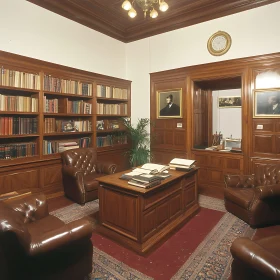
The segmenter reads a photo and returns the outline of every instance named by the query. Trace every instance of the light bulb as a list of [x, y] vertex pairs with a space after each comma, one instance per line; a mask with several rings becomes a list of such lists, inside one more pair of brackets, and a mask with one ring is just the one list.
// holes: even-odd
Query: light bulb
[[162, 1], [159, 5], [159, 7], [160, 11], [164, 12], [168, 10], [169, 6], [168, 5], [165, 1]]
[[153, 8], [153, 9], [150, 13], [150, 17], [152, 18], [156, 18], [158, 16], [158, 12]]
[[134, 18], [137, 14], [136, 10], [132, 7], [131, 8], [128, 13], [128, 15], [132, 18]]
[[130, 10], [132, 6], [130, 2], [131, 1], [125, 0], [122, 5], [122, 7], [123, 9], [128, 11], [129, 10]]

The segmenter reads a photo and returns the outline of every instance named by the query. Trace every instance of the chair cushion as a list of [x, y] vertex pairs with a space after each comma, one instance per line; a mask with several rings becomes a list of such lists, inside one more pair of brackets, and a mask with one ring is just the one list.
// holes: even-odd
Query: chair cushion
[[259, 244], [259, 245], [267, 250], [272, 254], [279, 258], [280, 258], [280, 236], [276, 235], [278, 236], [272, 236], [260, 239], [261, 240], [256, 240], [255, 242]]
[[39, 235], [40, 236], [47, 232], [49, 232], [57, 229], [65, 225], [65, 223], [56, 217], [54, 216], [50, 215], [40, 220], [26, 224], [28, 230], [31, 236], [35, 236]]
[[224, 194], [225, 199], [231, 201], [231, 202], [236, 204], [243, 208], [248, 209], [249, 209], [250, 204], [254, 196], [254, 189], [252, 188], [226, 188]]
[[86, 175], [84, 177], [84, 186], [86, 191], [88, 192], [98, 189], [99, 183], [100, 182], [96, 181], [96, 178], [103, 176], [104, 176], [104, 174], [94, 173]]

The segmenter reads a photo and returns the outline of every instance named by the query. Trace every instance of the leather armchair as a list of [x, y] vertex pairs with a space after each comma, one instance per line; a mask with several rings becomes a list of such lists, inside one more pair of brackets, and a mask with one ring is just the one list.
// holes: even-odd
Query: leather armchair
[[233, 257], [232, 267], [231, 274], [232, 280], [246, 280], [250, 279], [259, 280], [280, 279], [280, 236], [270, 236], [272, 237], [263, 238], [257, 241], [253, 241], [247, 238], [237, 238], [233, 243], [230, 250]]
[[226, 187], [224, 193], [225, 206], [228, 212], [230, 212], [246, 222], [253, 227], [258, 227], [278, 223], [280, 220], [280, 165], [257, 165], [255, 175], [225, 175], [225, 183]]
[[57, 279], [61, 280], [66, 279], [84, 280], [92, 271], [92, 259], [93, 247], [90, 239], [92, 235], [93, 226], [87, 219], [82, 219], [66, 224], [56, 217], [49, 214], [45, 195], [41, 194], [36, 194], [21, 198], [17, 198], [6, 202], [0, 202], [0, 278], [4, 280], [23, 279], [49, 279], [53, 280]]
[[98, 190], [99, 182], [95, 179], [102, 176], [104, 176], [107, 174], [111, 174], [115, 172], [117, 167], [116, 164], [111, 163], [107, 162], [101, 162], [97, 160], [97, 156], [96, 149], [92, 148], [78, 148], [65, 151], [61, 154], [63, 163], [62, 170], [64, 190], [66, 196], [77, 203], [81, 204], [85, 204], [86, 202], [94, 200], [98, 198]]

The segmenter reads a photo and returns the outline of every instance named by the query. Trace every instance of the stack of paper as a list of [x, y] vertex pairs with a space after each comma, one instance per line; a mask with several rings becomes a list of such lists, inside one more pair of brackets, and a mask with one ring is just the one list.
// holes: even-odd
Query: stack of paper
[[189, 170], [194, 167], [195, 160], [184, 159], [180, 158], [174, 158], [174, 159], [170, 161], [169, 165], [170, 169], [186, 171]]

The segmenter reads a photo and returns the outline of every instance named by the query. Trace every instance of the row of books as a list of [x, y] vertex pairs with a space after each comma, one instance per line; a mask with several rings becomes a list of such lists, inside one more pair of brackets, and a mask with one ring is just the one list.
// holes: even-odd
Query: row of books
[[43, 103], [44, 107], [44, 112], [49, 113], [59, 113], [59, 109], [60, 107], [63, 108], [63, 104], [59, 104], [64, 102], [63, 101], [62, 99], [53, 98], [55, 99], [50, 99], [45, 96], [44, 97]]
[[0, 135], [14, 135], [29, 134], [33, 134], [37, 133], [37, 125], [38, 121], [37, 118], [33, 117], [34, 118], [26, 117], [0, 117]]
[[25, 112], [38, 112], [38, 98], [36, 98], [25, 96], [14, 96], [2, 94], [0, 94], [0, 111], [6, 111]]
[[47, 91], [51, 91], [61, 93], [67, 93], [86, 96], [92, 96], [92, 84], [84, 83], [77, 81], [69, 80], [53, 77], [50, 75], [44, 75], [44, 90]]
[[122, 104], [124, 103], [118, 104], [111, 104], [97, 103], [97, 114], [103, 114], [120, 115], [127, 115], [128, 111], [127, 110], [128, 107], [127, 104]]
[[96, 123], [96, 129], [99, 130], [104, 130], [125, 129], [125, 127], [122, 121], [118, 120], [97, 120]]
[[97, 147], [112, 146], [112, 145], [123, 144], [127, 144], [127, 135], [123, 134], [111, 134], [101, 137], [97, 137], [96, 139], [96, 143]]
[[92, 104], [87, 102], [82, 101], [84, 100], [72, 101], [68, 100], [67, 103], [67, 113], [82, 114], [91, 114], [92, 112]]
[[7, 69], [6, 70], [3, 66], [1, 67], [0, 84], [2, 86], [7, 86], [14, 87], [31, 89], [40, 90], [40, 76], [37, 74], [28, 73]]
[[128, 97], [128, 91], [127, 89], [123, 89], [114, 87], [101, 85], [97, 85], [97, 97], [114, 98], [123, 99], [127, 99]]
[[0, 144], [0, 159], [9, 159], [25, 157], [38, 155], [37, 154], [37, 144], [34, 142], [28, 142], [28, 143], [8, 144]]
[[45, 118], [44, 125], [44, 131], [45, 133], [62, 132], [85, 132], [92, 131], [92, 122], [88, 120], [57, 120], [54, 118]]
[[59, 140], [61, 141], [51, 140], [50, 141], [44, 140], [43, 143], [43, 153], [44, 155], [58, 153], [63, 152], [70, 149], [81, 148], [86, 148], [90, 146], [91, 140], [89, 137], [85, 137], [83, 138], [82, 138], [74, 140]]

